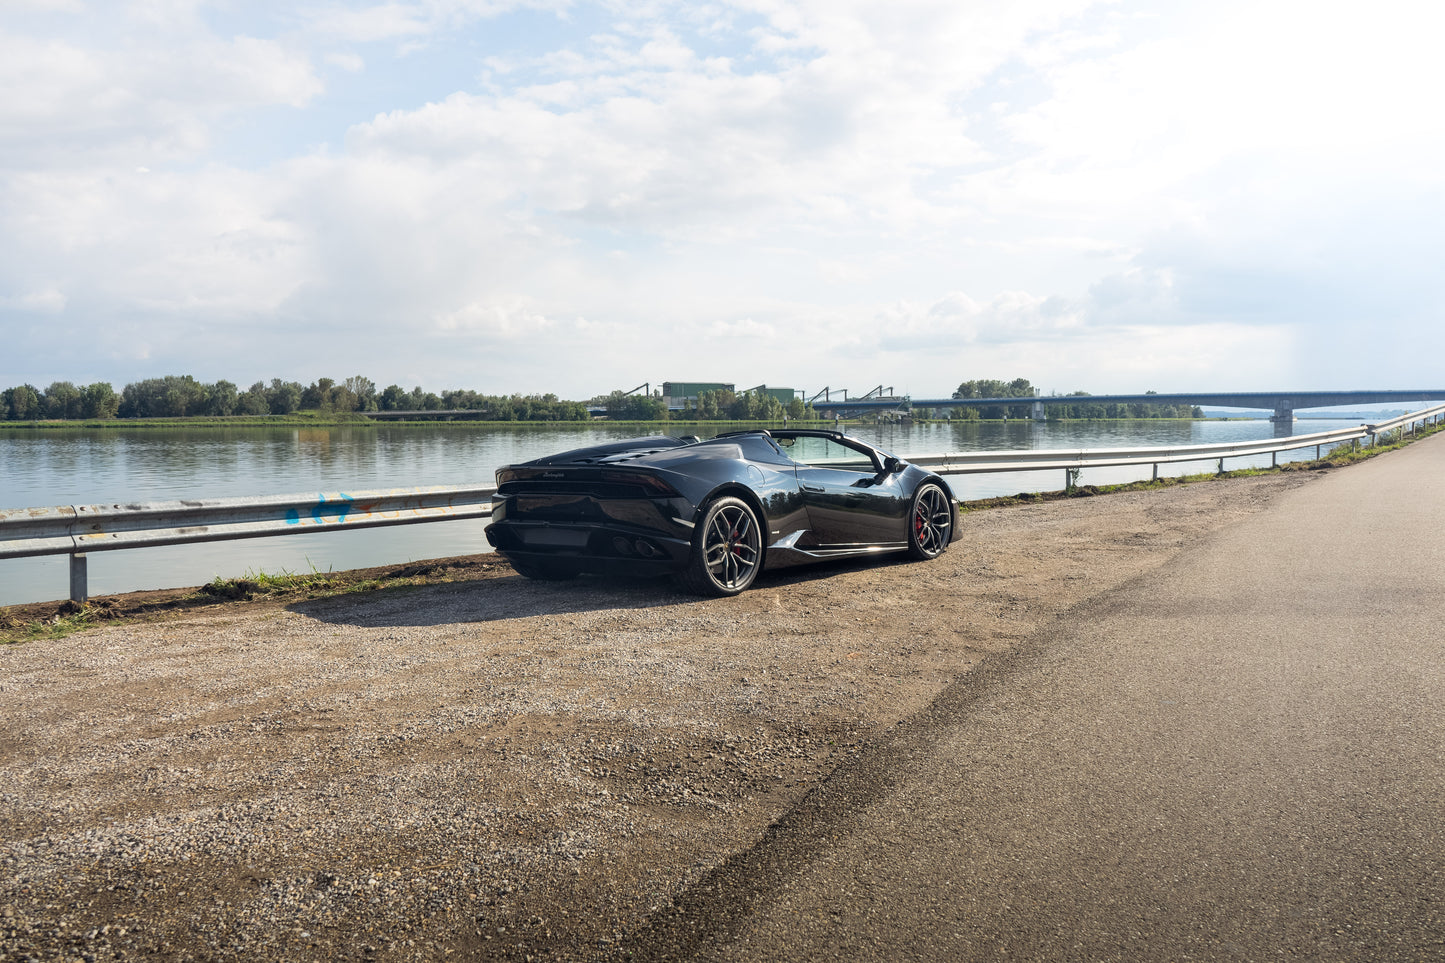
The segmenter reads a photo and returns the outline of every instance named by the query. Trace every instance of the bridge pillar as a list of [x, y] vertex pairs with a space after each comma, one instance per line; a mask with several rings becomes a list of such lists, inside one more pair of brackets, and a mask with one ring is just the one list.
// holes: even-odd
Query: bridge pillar
[[1270, 420], [1276, 424], [1285, 424], [1292, 425], [1294, 421], [1293, 407], [1291, 399], [1277, 399], [1274, 412]]
[[1042, 402], [1035, 400], [1032, 404], [1032, 417], [1034, 421], [1039, 422], [1045, 421], [1044, 406]]

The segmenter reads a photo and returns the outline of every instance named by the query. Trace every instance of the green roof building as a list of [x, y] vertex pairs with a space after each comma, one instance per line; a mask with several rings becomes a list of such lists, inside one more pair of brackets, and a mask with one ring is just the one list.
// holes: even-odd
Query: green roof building
[[696, 401], [700, 393], [723, 390], [735, 391], [735, 385], [730, 383], [684, 382], [663, 382], [662, 392], [664, 396], [674, 401]]

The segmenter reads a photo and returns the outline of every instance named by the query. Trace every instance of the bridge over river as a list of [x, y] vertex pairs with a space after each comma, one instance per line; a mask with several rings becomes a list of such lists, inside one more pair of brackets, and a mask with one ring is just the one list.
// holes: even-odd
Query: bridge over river
[[905, 409], [1017, 406], [1030, 403], [1035, 420], [1044, 420], [1046, 406], [1058, 404], [1094, 404], [1140, 403], [1273, 410], [1272, 421], [1279, 423], [1293, 423], [1295, 410], [1344, 405], [1445, 400], [1445, 389], [1418, 389], [1411, 390], [1212, 392], [1050, 396], [1027, 398], [957, 398], [925, 399], [897, 398], [879, 399], [873, 398], [812, 401], [815, 411], [842, 416], [869, 411], [887, 411]]

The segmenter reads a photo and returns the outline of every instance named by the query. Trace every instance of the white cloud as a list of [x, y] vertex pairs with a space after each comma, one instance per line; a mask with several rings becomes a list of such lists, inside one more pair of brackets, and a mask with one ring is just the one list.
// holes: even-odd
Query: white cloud
[[387, 39], [412, 38], [430, 33], [435, 28], [425, 9], [419, 4], [389, 3], [356, 8], [340, 4], [331, 4], [311, 12], [313, 29], [346, 41], [365, 42]]
[[324, 58], [326, 63], [348, 72], [355, 73], [362, 71], [365, 67], [365, 61], [361, 56], [350, 52], [334, 52], [326, 54]]
[[[1072, 340], [1085, 326], [1079, 306], [1056, 298], [1043, 298], [1023, 292], [1002, 292], [985, 304], [961, 292], [954, 292], [928, 305], [902, 302], [880, 311], [874, 343], [883, 350], [900, 352], [937, 351], [984, 344]], [[865, 337], [860, 343], [866, 346], [870, 339]]]
[[1050, 390], [1104, 392], [1112, 390], [1130, 391], [1243, 387], [1278, 384], [1296, 347], [1298, 333], [1292, 325], [1263, 326], [1199, 320], [1179, 321], [1166, 277], [1133, 275], [1107, 281], [1083, 299], [1039, 298], [1016, 291], [982, 304], [958, 292], [930, 304], [903, 303], [891, 306], [877, 319], [880, 335], [873, 344], [859, 343], [859, 350], [881, 352], [879, 366], [891, 356], [930, 353], [950, 361], [960, 377], [1027, 377]]
[[280, 104], [301, 108], [322, 89], [305, 56], [289, 51], [275, 41], [242, 36], [230, 39], [164, 33], [124, 35], [107, 45], [84, 45], [61, 39], [37, 39], [13, 33], [0, 33], [0, 87], [7, 92], [0, 105], [0, 167], [27, 169], [86, 168], [121, 157], [176, 161], [198, 157], [213, 141], [213, 124], [236, 112]]
[[494, 301], [467, 304], [457, 310], [444, 313], [435, 319], [434, 326], [442, 332], [475, 332], [505, 338], [520, 336], [531, 338], [545, 335], [555, 327], [555, 322], [540, 313], [532, 306], [520, 300], [509, 302]]
[[[1431, 98], [1444, 84], [1422, 12], [1388, 0], [1368, 14], [1289, 0], [1182, 4], [1041, 0], [1027, 4], [752, 0], [704, 5], [430, 1], [224, 7], [182, 2], [129, 6], [89, 33], [40, 8], [1, 33], [0, 170], [0, 329], [24, 348], [0, 365], [0, 380], [124, 380], [209, 364], [208, 377], [316, 377], [360, 370], [379, 382], [402, 380], [583, 396], [632, 383], [682, 376], [786, 384], [904, 381], [917, 393], [945, 392], [964, 378], [1022, 376], [1066, 390], [1260, 386], [1286, 375], [1355, 377], [1319, 347], [1364, 324], [1400, 339], [1438, 328], [1442, 126]], [[40, 337], [41, 323], [98, 347], [89, 372]], [[1431, 380], [1423, 359], [1380, 356], [1378, 382]]]
[[[1272, 192], [1304, 193], [1356, 175], [1378, 177], [1382, 165], [1434, 179], [1420, 148], [1443, 146], [1445, 127], [1435, 120], [1429, 92], [1445, 84], [1445, 69], [1421, 29], [1419, 6], [1385, 2], [1365, 11], [1357, 6], [1278, 0], [1182, 6], [1121, 23], [1121, 29], [1153, 28], [1139, 41], [1102, 54], [1042, 64], [1053, 96], [1009, 117], [1006, 125], [1015, 137], [1034, 148], [1033, 156], [1009, 173], [1012, 197], [1033, 201], [1037, 209], [1098, 218], [1180, 216], [1201, 215], [1219, 197], [1248, 192], [1266, 200]], [[1218, 183], [1212, 175], [1227, 169], [1232, 181]]]
[[707, 326], [701, 335], [708, 340], [733, 339], [747, 340], [752, 339], [756, 343], [768, 343], [777, 336], [777, 329], [771, 324], [760, 323], [750, 318], [744, 318], [735, 320], [718, 322]]
[[304, 5], [301, 10], [312, 30], [329, 38], [365, 43], [387, 40], [413, 41], [512, 11], [529, 9], [563, 12], [572, 5], [568, 0], [423, 0], [419, 2], [396, 1], [383, 3], [355, 3], [333, 2]]
[[67, 300], [65, 295], [55, 286], [38, 290], [28, 291], [17, 296], [0, 298], [0, 310], [7, 309], [36, 314], [58, 314], [64, 310]]

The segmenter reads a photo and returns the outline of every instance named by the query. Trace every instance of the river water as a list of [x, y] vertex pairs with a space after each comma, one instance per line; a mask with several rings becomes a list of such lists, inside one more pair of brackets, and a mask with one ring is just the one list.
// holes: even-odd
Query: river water
[[[440, 485], [489, 485], [498, 466], [637, 432], [635, 428], [592, 424], [480, 426], [459, 424], [317, 428], [110, 429], [79, 431], [0, 430], [0, 509], [296, 493], [316, 493]], [[487, 551], [482, 520], [473, 520], [204, 544], [94, 553], [88, 557], [91, 595], [200, 584], [217, 577], [337, 570]], [[986, 450], [1097, 448], [1206, 444], [1274, 437], [1274, 426], [1268, 421], [1140, 421], [1037, 423], [1029, 421], [846, 426], [848, 432], [903, 456]], [[68, 591], [68, 558], [0, 559], [0, 605], [64, 598]], [[967, 499], [1063, 488], [1062, 471], [949, 476], [957, 497]], [[1109, 484], [1149, 477], [1150, 467], [1086, 470], [1080, 483]], [[1302, 434], [1356, 426], [1359, 421], [1296, 421], [1295, 432]], [[1161, 466], [1161, 472], [1184, 474], [1208, 470], [1214, 462]], [[1314, 458], [1314, 447], [1281, 455], [1281, 460]], [[1245, 468], [1251, 461], [1233, 458], [1226, 467]]]

